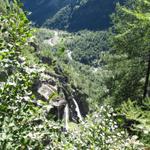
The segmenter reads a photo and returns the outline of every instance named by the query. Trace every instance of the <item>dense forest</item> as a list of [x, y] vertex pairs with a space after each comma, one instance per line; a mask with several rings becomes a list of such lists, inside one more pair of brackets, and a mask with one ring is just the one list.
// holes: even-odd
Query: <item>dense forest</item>
[[53, 29], [59, 29], [71, 31], [77, 31], [85, 29], [93, 30], [97, 31], [98, 30], [106, 29], [111, 25], [109, 15], [113, 12], [114, 12], [116, 2], [122, 2], [125, 0], [104, 0], [106, 1], [100, 0], [42, 0], [44, 1], [37, 0], [36, 2], [29, 0], [22, 0], [24, 3], [25, 8], [29, 11], [32, 12], [30, 16], [29, 17], [35, 24]]
[[[25, 6], [17, 0], [0, 0], [0, 149], [3, 150], [150, 150], [150, 144], [150, 60], [150, 0], [127, 0], [122, 3], [118, 3], [110, 1], [82, 0], [83, 1], [73, 0], [60, 0], [23, 1]], [[27, 11], [33, 11], [33, 15], [29, 16]], [[30, 1], [30, 9], [25, 10]], [[67, 16], [71, 9], [71, 15]], [[92, 21], [96, 17], [97, 22]], [[33, 21], [37, 21], [35, 25]]]

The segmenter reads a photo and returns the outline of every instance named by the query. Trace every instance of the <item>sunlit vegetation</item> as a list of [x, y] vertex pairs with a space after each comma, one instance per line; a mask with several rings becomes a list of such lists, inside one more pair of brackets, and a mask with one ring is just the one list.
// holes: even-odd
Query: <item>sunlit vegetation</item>
[[[123, 5], [117, 4], [116, 11], [112, 16], [113, 25], [109, 31], [99, 31], [95, 32], [87, 31], [82, 31], [75, 33], [70, 33], [62, 31], [53, 31], [48, 29], [32, 27], [30, 23], [17, 0], [9, 1], [0, 0], [0, 149], [5, 150], [19, 150], [34, 149], [41, 150], [45, 149], [64, 150], [72, 150], [76, 149], [91, 150], [146, 150], [150, 148], [150, 97], [149, 85], [150, 63], [149, 57], [150, 43], [150, 0], [129, 0]], [[78, 1], [79, 6], [84, 6], [88, 0]], [[80, 9], [76, 6], [76, 10]]]
[[104, 64], [102, 64], [101, 56], [103, 52], [109, 51], [111, 49], [109, 46], [109, 34], [107, 31], [95, 32], [90, 32], [85, 30], [77, 33], [71, 38], [68, 41], [66, 45], [67, 45], [67, 49], [71, 50], [72, 51], [72, 55], [73, 59], [80, 62], [81, 63], [92, 66], [97, 67], [99, 67]]

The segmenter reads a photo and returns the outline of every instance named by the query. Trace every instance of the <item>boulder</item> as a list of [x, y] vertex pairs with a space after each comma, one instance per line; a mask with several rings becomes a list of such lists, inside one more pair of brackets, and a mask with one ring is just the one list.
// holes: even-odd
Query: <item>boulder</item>
[[38, 94], [41, 94], [39, 95], [43, 97], [47, 100], [49, 100], [49, 98], [52, 94], [56, 92], [53, 87], [47, 84], [43, 84], [38, 88], [38, 92], [37, 90]]

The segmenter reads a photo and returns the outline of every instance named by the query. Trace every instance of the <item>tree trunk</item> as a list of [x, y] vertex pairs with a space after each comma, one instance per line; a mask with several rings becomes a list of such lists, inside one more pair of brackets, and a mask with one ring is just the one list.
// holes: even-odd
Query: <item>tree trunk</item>
[[148, 60], [149, 58], [148, 62], [148, 66], [146, 74], [145, 82], [144, 89], [143, 98], [146, 98], [148, 90], [149, 79], [150, 71], [150, 55], [149, 53], [149, 57]]

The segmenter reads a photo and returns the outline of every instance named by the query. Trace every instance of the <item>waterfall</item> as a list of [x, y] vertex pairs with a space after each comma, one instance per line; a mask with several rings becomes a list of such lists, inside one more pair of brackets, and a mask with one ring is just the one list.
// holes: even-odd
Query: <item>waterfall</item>
[[73, 101], [75, 105], [76, 109], [75, 109], [77, 113], [77, 115], [80, 121], [83, 122], [82, 116], [80, 112], [80, 110], [78, 104], [74, 98], [73, 97]]
[[72, 60], [73, 60], [72, 57], [72, 52], [69, 50], [67, 50], [67, 54], [69, 59]]
[[69, 120], [69, 107], [67, 103], [64, 110], [64, 116], [65, 124], [65, 128], [68, 132], [69, 126], [68, 124]]

